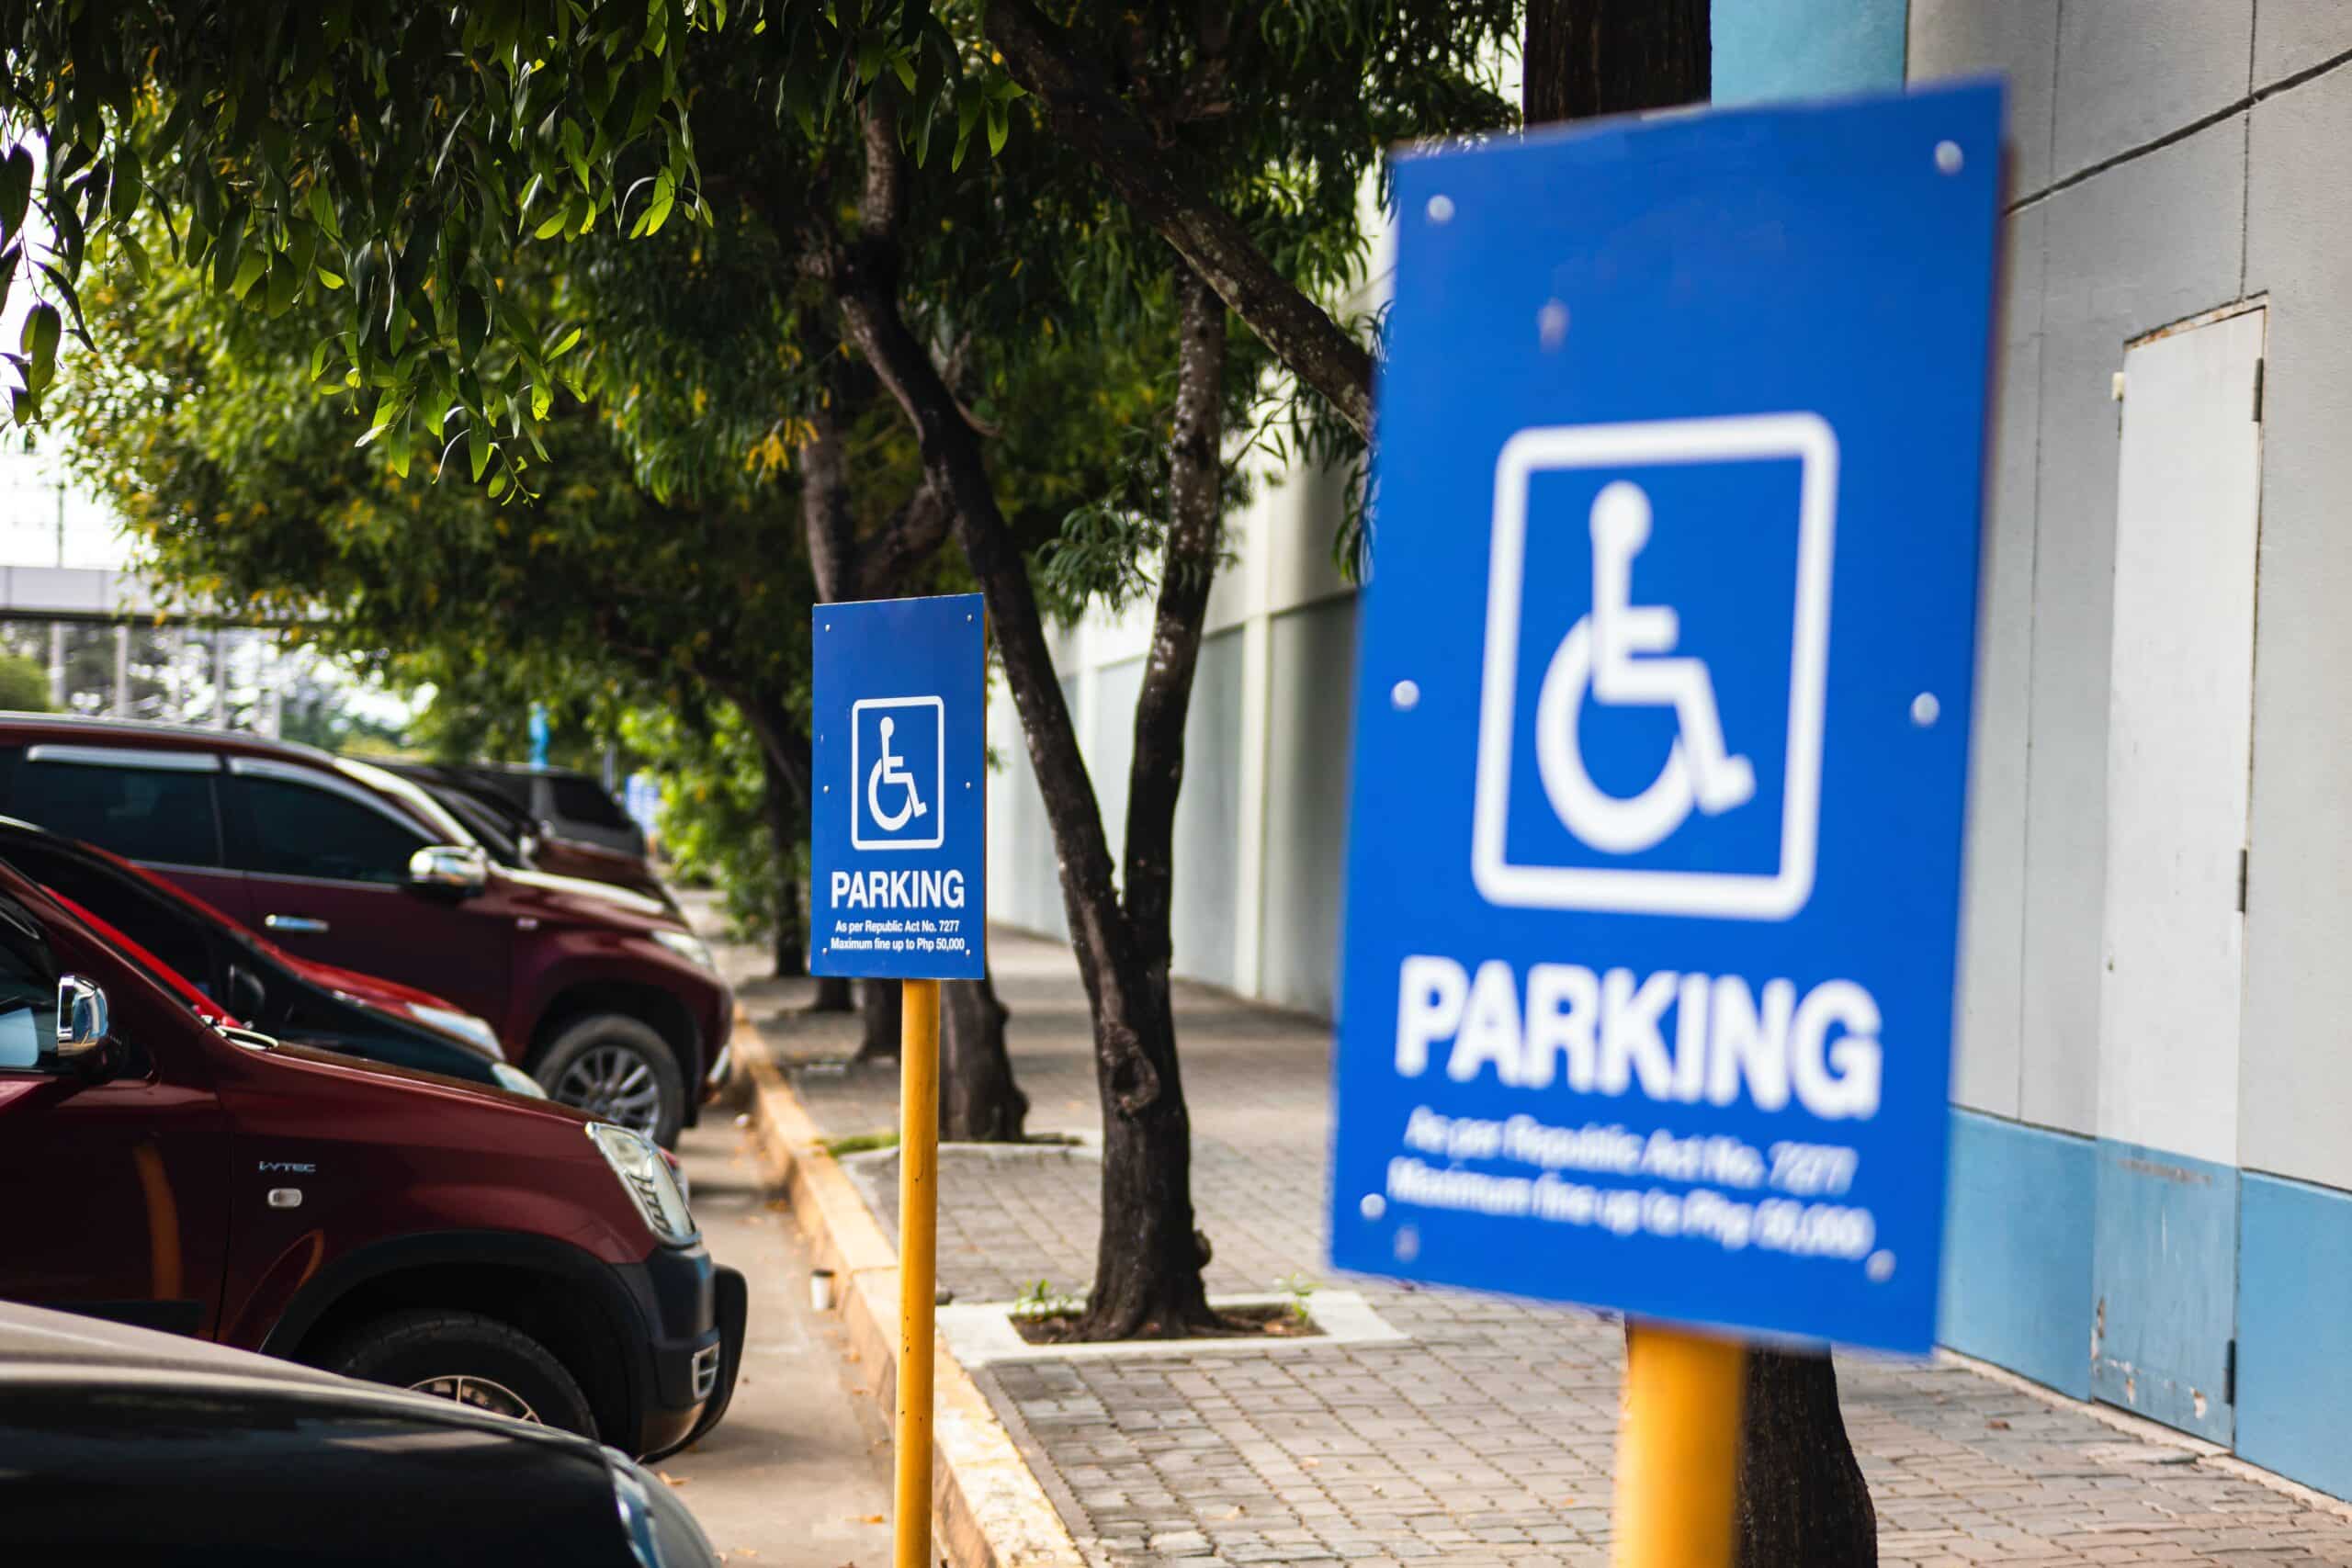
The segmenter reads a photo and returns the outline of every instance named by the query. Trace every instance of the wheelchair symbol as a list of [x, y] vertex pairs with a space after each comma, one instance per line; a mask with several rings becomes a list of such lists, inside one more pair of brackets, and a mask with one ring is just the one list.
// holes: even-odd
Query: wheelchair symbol
[[852, 848], [862, 850], [912, 850], [936, 848], [944, 843], [944, 706], [939, 696], [865, 698], [853, 703], [849, 781]]
[[[879, 721], [880, 756], [866, 778], [866, 795], [868, 809], [876, 824], [885, 831], [897, 831], [913, 818], [926, 814], [928, 807], [921, 798], [914, 776], [905, 771], [902, 760], [894, 753], [891, 745], [896, 721], [886, 716]], [[896, 813], [885, 812], [881, 805], [881, 792], [886, 785], [902, 786], [903, 798]]]
[[[1473, 883], [1490, 903], [1509, 907], [1775, 920], [1792, 918], [1811, 897], [1816, 863], [1838, 463], [1836, 434], [1817, 414], [1795, 412], [1521, 430], [1506, 442], [1497, 460], [1470, 851]], [[1785, 614], [1759, 604], [1736, 626], [1709, 625], [1706, 645], [1780, 662], [1790, 671], [1786, 711], [1736, 715], [1763, 757], [1778, 743], [1776, 853], [1735, 864], [1651, 865], [1634, 859], [1683, 829], [1693, 817], [1724, 818], [1763, 795], [1757, 761], [1727, 746], [1713, 675], [1706, 660], [1681, 650], [1682, 626], [1672, 607], [1635, 602], [1632, 570], [1652, 539], [1652, 497], [1624, 469], [1752, 464], [1792, 459], [1802, 467], [1794, 517], [1770, 508], [1708, 519], [1674, 519], [1671, 540], [1702, 536], [1708, 527], [1761, 528], [1792, 538], [1795, 594]], [[1554, 646], [1544, 631], [1545, 663], [1531, 716], [1522, 713], [1518, 690], [1528, 571], [1531, 487], [1535, 475], [1612, 469], [1576, 526], [1592, 551], [1591, 606]], [[1611, 795], [1595, 784], [1580, 746], [1578, 725], [1586, 705], [1671, 711], [1677, 738], [1649, 783], [1631, 795]], [[1526, 833], [1538, 811], [1585, 852], [1629, 863], [1582, 863]], [[1543, 806], [1514, 810], [1514, 751], [1531, 750]], [[1761, 839], [1743, 817], [1736, 832]]]
[[[1670, 656], [1680, 639], [1679, 618], [1672, 608], [1632, 604], [1632, 566], [1651, 536], [1651, 507], [1646, 492], [1631, 481], [1616, 480], [1603, 487], [1589, 511], [1593, 610], [1577, 621], [1551, 659], [1540, 690], [1535, 719], [1535, 747], [1540, 776], [1552, 807], [1568, 830], [1595, 850], [1623, 854], [1645, 851], [1670, 835], [1695, 809], [1715, 816], [1744, 804], [1756, 794], [1755, 770], [1747, 759], [1726, 751], [1712, 675], [1703, 660]], [[1600, 706], [1672, 708], [1680, 730], [1657, 779], [1631, 798], [1610, 795], [1596, 786], [1583, 762], [1578, 742], [1578, 722], [1587, 694]]]

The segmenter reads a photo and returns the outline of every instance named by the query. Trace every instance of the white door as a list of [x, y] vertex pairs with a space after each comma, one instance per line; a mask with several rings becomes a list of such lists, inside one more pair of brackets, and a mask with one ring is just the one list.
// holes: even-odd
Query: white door
[[2108, 773], [2105, 921], [2098, 1120], [2100, 1141], [2093, 1386], [2098, 1397], [2224, 1442], [2232, 1426], [2237, 1196], [2235, 1166], [2244, 929], [2242, 870], [2248, 815], [2260, 457], [2259, 381], [2267, 313], [2258, 308], [2149, 341], [2126, 353], [2118, 501]]

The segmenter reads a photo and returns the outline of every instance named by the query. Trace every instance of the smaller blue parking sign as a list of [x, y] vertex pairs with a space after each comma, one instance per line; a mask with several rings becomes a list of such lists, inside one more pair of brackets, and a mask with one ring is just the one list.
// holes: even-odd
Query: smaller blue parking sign
[[1336, 1099], [1331, 1253], [1340, 1268], [1610, 1307], [1657, 1320], [1916, 1352], [1934, 1339], [1974, 628], [1987, 356], [2001, 159], [1999, 88], [1974, 85], [1893, 98], [1619, 122], [1400, 160], [1395, 302], [1378, 411], [1374, 574], [1363, 599]]
[[813, 611], [811, 969], [818, 975], [893, 978], [974, 979], [985, 975], [985, 618], [979, 594], [822, 604]]

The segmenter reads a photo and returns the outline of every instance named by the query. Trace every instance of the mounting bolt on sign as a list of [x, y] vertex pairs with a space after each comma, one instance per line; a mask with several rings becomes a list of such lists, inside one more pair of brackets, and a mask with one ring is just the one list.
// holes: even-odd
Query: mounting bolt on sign
[[1632, 1323], [1618, 1473], [1617, 1562], [1645, 1568], [1727, 1565], [1746, 1338], [1927, 1353], [1935, 1339], [2003, 103], [1997, 85], [1897, 96], [1608, 123], [1398, 161], [1396, 296], [1376, 414], [1374, 570], [1363, 595], [1329, 1228], [1336, 1268], [1617, 1309]]
[[902, 981], [899, 1337], [896, 1385], [894, 1561], [899, 1568], [931, 1568], [933, 1377], [936, 1262], [940, 981], [985, 976], [986, 854], [985, 616], [977, 594], [818, 605], [812, 613], [811, 970], [813, 974]]

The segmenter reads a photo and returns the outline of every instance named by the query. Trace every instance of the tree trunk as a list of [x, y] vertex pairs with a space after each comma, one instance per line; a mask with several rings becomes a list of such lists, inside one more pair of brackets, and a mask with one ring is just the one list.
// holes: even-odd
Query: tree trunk
[[1523, 101], [1526, 122], [1531, 125], [1703, 102], [1711, 94], [1711, 0], [1530, 0], [1522, 59]]
[[1182, 1089], [1170, 991], [1174, 816], [1183, 773], [1185, 721], [1218, 546], [1223, 501], [1222, 386], [1226, 356], [1226, 307], [1201, 275], [1179, 260], [1174, 276], [1181, 313], [1176, 406], [1170, 439], [1170, 511], [1150, 644], [1135, 713], [1125, 860], [1125, 914], [1146, 968], [1146, 999], [1139, 1049], [1158, 1078], [1158, 1092], [1132, 1113], [1114, 1114], [1106, 1099], [1102, 1213], [1096, 1280], [1083, 1326], [1089, 1337], [1172, 1335], [1211, 1315], [1201, 1278], [1210, 1247], [1193, 1222], [1188, 1113]]
[[849, 334], [914, 429], [926, 474], [952, 506], [955, 532], [981, 590], [1057, 849], [1073, 946], [1089, 996], [1105, 1131], [1102, 1217], [1096, 1277], [1085, 1323], [1091, 1334], [1125, 1337], [1212, 1321], [1200, 1276], [1206, 1250], [1193, 1227], [1188, 1180], [1189, 1128], [1175, 1072], [1173, 1032], [1165, 999], [1116, 894], [1101, 813], [1054, 667], [1026, 561], [998, 505], [978, 440], [929, 352], [907, 327], [898, 305], [899, 231], [903, 201], [901, 152], [886, 108], [876, 103], [866, 123], [867, 179], [857, 241], [830, 257], [831, 277]]
[[846, 1013], [855, 1010], [852, 981], [847, 976], [819, 976], [811, 999], [802, 1010], [810, 1014]]
[[792, 977], [807, 973], [808, 928], [802, 901], [798, 849], [803, 838], [802, 816], [795, 785], [769, 746], [760, 746], [763, 772], [763, 811], [771, 839], [775, 916], [773, 933], [773, 974], [778, 977]]
[[1842, 1418], [1834, 1366], [1827, 1357], [1755, 1350], [1748, 1355], [1736, 1530], [1737, 1568], [1870, 1568], [1877, 1562], [1874, 1510], [1867, 1484], [1854, 1456]]
[[897, 1061], [901, 1053], [902, 991], [898, 980], [866, 979], [859, 983], [860, 1009], [863, 1020], [863, 1038], [854, 1060], [861, 1062]]
[[977, 981], [950, 981], [941, 987], [943, 1021], [940, 1137], [951, 1141], [1019, 1143], [1025, 1137], [1024, 1122], [1030, 1101], [1014, 1083], [1006, 1042], [1006, 1024], [1009, 1014], [994, 992], [991, 980], [985, 977]]
[[[1875, 1511], [1839, 1413], [1835, 1372], [1827, 1359], [1758, 1348], [1748, 1353], [1736, 1520], [1740, 1568], [1872, 1568], [1876, 1562]], [[1526, 119], [1532, 124], [1704, 101], [1712, 93], [1709, 0], [1532, 0], [1522, 56]]]

